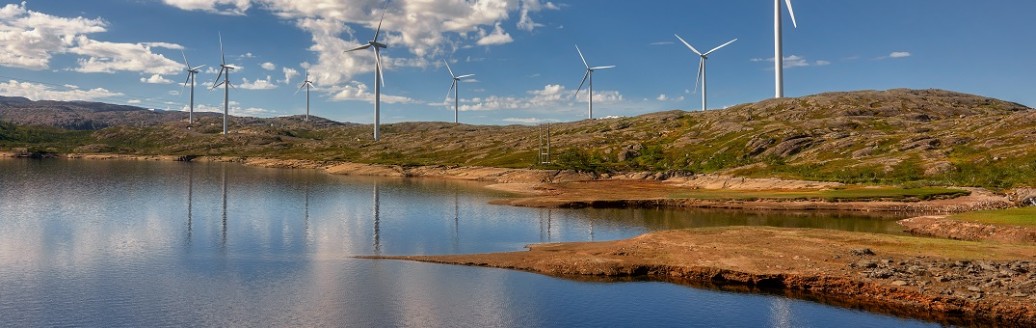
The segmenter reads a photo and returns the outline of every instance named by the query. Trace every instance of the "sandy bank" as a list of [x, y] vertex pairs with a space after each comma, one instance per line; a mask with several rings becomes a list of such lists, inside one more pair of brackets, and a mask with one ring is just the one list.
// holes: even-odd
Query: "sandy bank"
[[1023, 243], [1036, 244], [1036, 228], [1016, 226], [994, 225], [950, 219], [945, 216], [920, 216], [897, 221], [908, 232], [916, 235], [955, 239], [960, 240], [985, 241], [991, 241], [1009, 243]]
[[664, 279], [675, 278], [700, 283], [783, 290], [790, 294], [845, 306], [863, 308], [951, 324], [991, 324], [1013, 326], [1036, 326], [1036, 249], [1036, 245], [1012, 245], [821, 230], [748, 227], [744, 228], [700, 229], [656, 232], [621, 241], [537, 244], [522, 252], [464, 255], [372, 257], [382, 259], [394, 259], [515, 269], [560, 276], [575, 275], [619, 277], [642, 276]]

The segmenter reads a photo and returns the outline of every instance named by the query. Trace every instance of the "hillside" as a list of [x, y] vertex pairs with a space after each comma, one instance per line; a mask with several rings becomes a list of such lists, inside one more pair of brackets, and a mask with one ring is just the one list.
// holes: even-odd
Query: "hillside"
[[[670, 111], [625, 118], [589, 120], [551, 125], [554, 164], [547, 166], [600, 172], [637, 170], [700, 172], [720, 172], [753, 177], [772, 176], [858, 183], [939, 184], [993, 187], [1036, 186], [1036, 111], [1019, 104], [943, 90], [898, 90], [827, 93], [797, 98], [774, 99], [707, 112]], [[382, 142], [371, 141], [371, 125], [341, 124], [321, 119], [306, 124], [298, 116], [272, 119], [233, 118], [229, 137], [219, 135], [221, 118], [207, 114], [193, 131], [187, 131], [182, 113], [150, 112], [162, 118], [148, 124], [98, 119], [108, 127], [94, 131], [77, 131], [9, 124], [0, 125], [0, 148], [24, 147], [62, 152], [103, 152], [149, 154], [256, 156], [413, 165], [473, 165], [507, 167], [543, 167], [535, 164], [544, 126], [481, 126], [435, 122], [384, 124]], [[0, 121], [11, 122], [6, 102], [0, 109]]]

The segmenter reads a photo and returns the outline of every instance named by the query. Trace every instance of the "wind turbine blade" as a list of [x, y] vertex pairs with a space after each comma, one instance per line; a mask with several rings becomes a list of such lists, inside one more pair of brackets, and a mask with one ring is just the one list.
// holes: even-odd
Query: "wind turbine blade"
[[577, 44], [575, 47], [585, 67], [589, 68], [589, 67], [585, 59], [585, 58], [581, 52]]
[[182, 89], [187, 87], [187, 86], [189, 83], [191, 78], [191, 74], [194, 74], [190, 72], [189, 73], [187, 79], [186, 79]]
[[454, 77], [457, 79], [463, 79], [469, 77], [475, 76], [475, 74], [468, 74], [464, 75]]
[[191, 70], [191, 66], [188, 61], [186, 55], [185, 57], [185, 53], [181, 50], [181, 53], [184, 59], [185, 63], [186, 66], [188, 70]]
[[225, 70], [225, 68], [221, 68], [217, 77], [214, 83], [219, 83], [222, 76]]
[[699, 66], [697, 76], [695, 80], [694, 94], [696, 94], [699, 83], [701, 82], [702, 74], [704, 70], [705, 61], [703, 57], [699, 62]]
[[224, 64], [226, 63], [225, 58], [225, 54], [222, 39], [221, 32], [219, 32], [220, 51], [221, 53], [221, 63]]
[[455, 88], [456, 88], [458, 83], [457, 80], [454, 80], [451, 85], [451, 86], [446, 95], [446, 100], [449, 100], [454, 89]]
[[383, 11], [383, 13], [377, 29], [376, 32], [375, 36], [373, 40], [375, 42], [377, 42], [380, 34], [380, 29], [381, 29], [385, 14], [385, 11]]
[[615, 68], [617, 66], [613, 65], [609, 65], [605, 66], [599, 66], [588, 68], [591, 70], [599, 70]]
[[699, 55], [700, 56], [703, 54], [700, 52], [690, 44], [678, 35], [674, 34], [682, 43], [695, 53]]
[[579, 86], [573, 96], [573, 98], [576, 98], [579, 92], [589, 76], [591, 71], [588, 69], [584, 75]]
[[785, 0], [785, 2], [787, 6], [793, 23], [793, 27], [797, 28], [796, 18], [795, 17], [793, 8], [791, 2], [791, 0]]
[[737, 41], [737, 39], [733, 39], [733, 40], [727, 42], [705, 53], [703, 56], [707, 56], [713, 52], [730, 44], [736, 41]]
[[349, 52], [366, 49], [372, 46], [369, 44], [366, 45], [360, 46], [359, 47], [344, 51], [345, 52]]
[[384, 68], [382, 65], [382, 62], [380, 56], [380, 50], [378, 47], [374, 47], [376, 56], [376, 64], [378, 69], [377, 69], [380, 79], [381, 83], [381, 87], [385, 87], [385, 82], [383, 74]]
[[448, 64], [448, 63], [444, 58], [444, 64], [445, 64], [448, 71], [451, 76], [452, 77], [456, 79], [457, 78]]
[[299, 87], [294, 94], [295, 95], [297, 95], [299, 91], [300, 91], [308, 84], [305, 82], [301, 84], [300, 85]]
[[192, 71], [195, 71], [199, 69], [208, 66], [204, 64], [202, 65], [200, 65], [196, 67], [191, 68]]
[[225, 81], [217, 81], [217, 82], [213, 84], [213, 86], [209, 89], [212, 90], [218, 87], [223, 85]]

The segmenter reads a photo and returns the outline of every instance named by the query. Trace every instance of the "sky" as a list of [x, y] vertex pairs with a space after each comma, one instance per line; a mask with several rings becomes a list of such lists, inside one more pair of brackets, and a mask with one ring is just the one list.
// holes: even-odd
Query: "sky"
[[[672, 109], [701, 110], [700, 92], [695, 86], [699, 58], [673, 36], [678, 34], [702, 52], [736, 38], [736, 42], [708, 56], [708, 107], [715, 109], [774, 97], [773, 1], [769, 0], [238, 0], [122, 0], [88, 1], [39, 0], [31, 1], [0, 1], [0, 95], [57, 100], [89, 100], [167, 110], [187, 110], [188, 92], [183, 55], [194, 65], [207, 65], [197, 77], [195, 111], [222, 111], [223, 90], [211, 90], [219, 64], [221, 34], [228, 63], [238, 67], [231, 74], [231, 114], [264, 117], [305, 114], [305, 92], [297, 92], [308, 71], [313, 82], [311, 114], [338, 121], [373, 123], [373, 51], [343, 52], [368, 42], [384, 13], [381, 41], [390, 46], [383, 53], [385, 84], [382, 94], [382, 122], [453, 121], [453, 101], [446, 98], [452, 80], [442, 61], [447, 60], [456, 74], [476, 74], [473, 81], [460, 83], [460, 121], [473, 124], [532, 124], [586, 119], [586, 91], [575, 93], [585, 69], [574, 46], [581, 48], [590, 66], [617, 65], [594, 73], [594, 117], [629, 116]], [[879, 0], [861, 1], [793, 0], [797, 29], [784, 11], [785, 96], [796, 97], [835, 91], [938, 88], [998, 98], [1036, 108], [1036, 19], [1036, 0]]]

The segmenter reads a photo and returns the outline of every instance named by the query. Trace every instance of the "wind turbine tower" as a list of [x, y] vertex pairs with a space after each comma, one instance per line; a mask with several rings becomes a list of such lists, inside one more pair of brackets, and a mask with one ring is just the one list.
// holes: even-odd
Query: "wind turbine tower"
[[[775, 93], [775, 98], [783, 98], [784, 93], [783, 82], [783, 62], [782, 39], [782, 19], [781, 0], [775, 0], [774, 19], [775, 55], [775, 84], [776, 88]], [[793, 23], [793, 27], [797, 28], [797, 25], [792, 5], [790, 0], [783, 0], [786, 4]]]
[[454, 74], [447, 61], [443, 60], [447, 67], [448, 71], [452, 78], [452, 83], [451, 87], [446, 96], [448, 101], [451, 92], [455, 93], [454, 94], [455, 106], [455, 123], [459, 123], [459, 82], [471, 82], [471, 80], [461, 80], [476, 75], [474, 74], [469, 74], [458, 76]]
[[183, 51], [180, 51], [184, 59], [185, 63], [186, 70], [188, 74], [187, 80], [185, 82], [184, 87], [186, 88], [189, 82], [190, 86], [190, 93], [189, 118], [188, 129], [192, 129], [191, 128], [193, 124], [194, 98], [194, 90], [196, 78], [196, 74], [200, 72], [199, 69], [207, 65], [201, 65], [196, 67], [192, 67], [189, 63]]
[[299, 88], [296, 92], [296, 95], [304, 86], [306, 90], [306, 112], [305, 121], [309, 122], [310, 110], [310, 89], [313, 85], [312, 81], [308, 78], [310, 77], [308, 70], [305, 81], [300, 84]]
[[575, 95], [577, 95], [585, 82], [589, 81], [588, 88], [588, 115], [589, 119], [593, 119], [593, 99], [593, 84], [592, 80], [593, 72], [597, 70], [610, 69], [616, 67], [615, 65], [601, 66], [590, 67], [585, 59], [578, 46], [576, 46], [577, 51], [586, 69], [586, 72], [579, 86], [576, 91]]
[[[224, 104], [223, 127], [223, 135], [226, 135], [228, 130], [229, 98], [229, 89], [231, 85], [229, 78], [230, 71], [234, 69], [235, 67], [226, 63], [221, 34], [219, 35], [220, 41], [221, 61], [219, 74], [216, 79], [217, 83], [212, 86], [212, 90], [222, 85], [224, 88]], [[225, 79], [220, 82], [219, 80], [221, 76]]]
[[717, 50], [726, 46], [736, 41], [736, 39], [729, 41], [704, 53], [700, 52], [689, 43], [679, 36], [674, 34], [677, 38], [693, 52], [700, 57], [698, 73], [695, 82], [695, 91], [699, 82], [701, 83], [702, 93], [702, 109], [703, 111], [707, 110], [707, 96], [706, 73], [706, 62], [709, 55]]
[[375, 82], [374, 86], [375, 94], [375, 113], [374, 132], [373, 136], [375, 141], [380, 141], [380, 107], [381, 89], [384, 85], [382, 69], [383, 70], [380, 54], [382, 48], [387, 48], [388, 45], [378, 42], [380, 31], [384, 17], [384, 12], [375, 34], [374, 38], [365, 45], [345, 51], [346, 52], [350, 52], [370, 48], [374, 49], [376, 62], [375, 67]]

